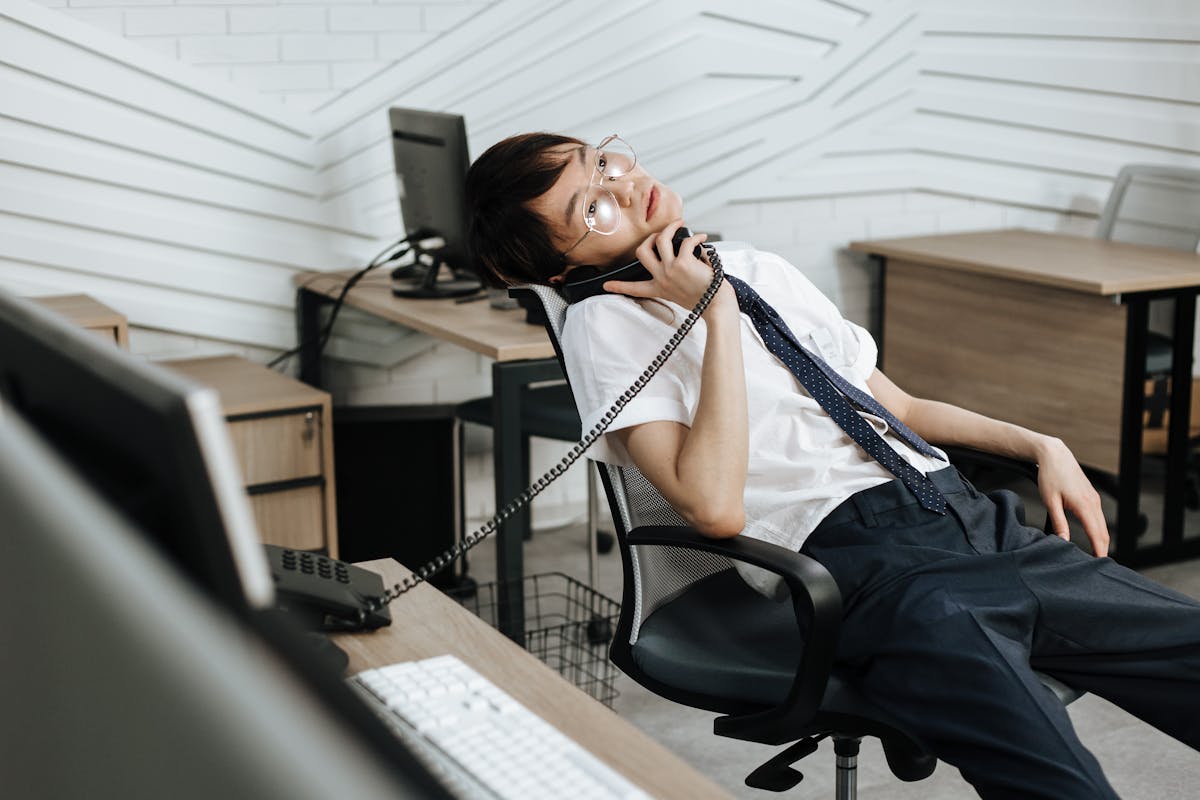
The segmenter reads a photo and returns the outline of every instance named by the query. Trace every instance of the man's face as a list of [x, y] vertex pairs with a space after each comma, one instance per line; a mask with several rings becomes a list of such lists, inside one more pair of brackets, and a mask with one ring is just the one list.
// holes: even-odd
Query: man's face
[[682, 201], [677, 193], [655, 180], [638, 164], [629, 173], [614, 180], [604, 178], [602, 184], [615, 198], [621, 215], [620, 225], [614, 233], [606, 235], [593, 231], [584, 236], [588, 229], [584, 219], [584, 193], [595, 177], [596, 149], [590, 146], [570, 145], [557, 149], [568, 160], [559, 178], [547, 192], [532, 202], [532, 206], [549, 224], [553, 241], [560, 251], [566, 251], [583, 237], [583, 241], [567, 253], [568, 271], [576, 265], [606, 266], [635, 260], [634, 250], [649, 236], [660, 231], [682, 215]]

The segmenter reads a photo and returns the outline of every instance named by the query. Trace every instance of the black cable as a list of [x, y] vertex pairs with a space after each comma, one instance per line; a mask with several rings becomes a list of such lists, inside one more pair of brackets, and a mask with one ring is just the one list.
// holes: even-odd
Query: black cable
[[312, 336], [268, 362], [266, 366], [272, 368], [293, 356], [315, 341], [317, 345], [317, 356], [321, 354], [331, 336], [333, 326], [348, 293], [368, 272], [403, 257], [413, 250], [411, 246], [394, 253], [390, 252], [410, 241], [432, 238], [439, 235], [429, 228], [418, 228], [390, 244], [382, 250], [363, 267], [346, 281], [335, 301], [329, 317], [322, 329]]
[[567, 452], [560, 462], [509, 502], [479, 528], [387, 590], [382, 597], [366, 599], [368, 610], [374, 611], [387, 605], [443, 569], [482, 541], [516, 512], [527, 505], [577, 461], [590, 446], [603, 435], [622, 410], [644, 387], [679, 346], [711, 302], [724, 280], [724, 272], [720, 257], [712, 245], [704, 243], [703, 247], [713, 269], [713, 277], [709, 285], [695, 306], [652, 361], [635, 381], [623, 392], [595, 426]]

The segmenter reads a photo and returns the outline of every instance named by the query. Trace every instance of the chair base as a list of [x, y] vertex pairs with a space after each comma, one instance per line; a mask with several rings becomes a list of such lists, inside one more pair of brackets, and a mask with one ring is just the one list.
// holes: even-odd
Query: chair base
[[[791, 765], [815, 752], [819, 744], [829, 734], [820, 734], [801, 739], [754, 770], [745, 780], [747, 786], [768, 791], [781, 792], [789, 790], [798, 784], [803, 778], [803, 774], [795, 769]], [[836, 762], [835, 793], [836, 800], [857, 800], [857, 760], [861, 741], [861, 737], [833, 735]]]
[[791, 765], [815, 752], [821, 740], [825, 738], [825, 734], [802, 738], [764, 763], [746, 777], [745, 782], [747, 786], [768, 791], [780, 792], [790, 790], [803, 779], [803, 774], [797, 770], [793, 769]]

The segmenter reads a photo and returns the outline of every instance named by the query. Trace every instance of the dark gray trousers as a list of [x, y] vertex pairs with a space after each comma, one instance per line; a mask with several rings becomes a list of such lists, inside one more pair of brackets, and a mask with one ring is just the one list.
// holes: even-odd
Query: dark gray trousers
[[1035, 669], [1108, 700], [1194, 748], [1200, 749], [1200, 602], [1160, 586], [1107, 558], [1093, 558], [1069, 543], [1025, 525], [1019, 499], [1009, 491], [981, 494], [951, 467], [930, 475], [949, 500], [946, 516], [925, 510], [898, 480], [856, 494], [825, 519], [801, 549], [827, 566], [842, 591], [845, 613], [837, 658], [864, 694], [896, 718], [938, 758], [956, 767], [984, 798], [1092, 799], [1117, 797], [1093, 757], [1078, 739], [1063, 706], [1033, 673]]

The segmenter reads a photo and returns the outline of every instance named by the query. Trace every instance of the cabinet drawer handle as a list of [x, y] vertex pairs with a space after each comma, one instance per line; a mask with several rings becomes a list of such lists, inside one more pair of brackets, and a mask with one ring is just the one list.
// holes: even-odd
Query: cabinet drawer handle
[[305, 413], [305, 426], [302, 435], [302, 439], [306, 444], [311, 442], [315, 436], [316, 432], [316, 418], [314, 413], [310, 411]]

